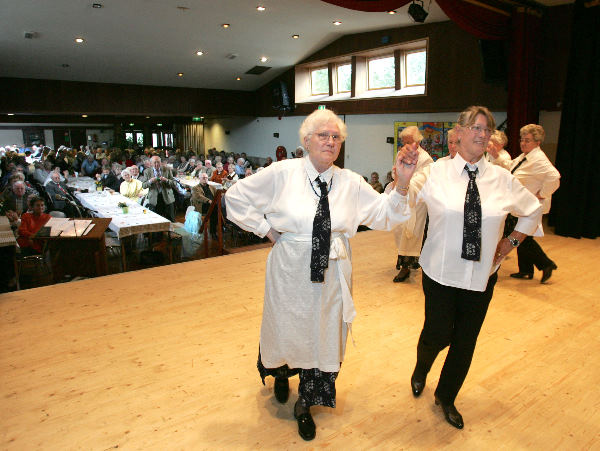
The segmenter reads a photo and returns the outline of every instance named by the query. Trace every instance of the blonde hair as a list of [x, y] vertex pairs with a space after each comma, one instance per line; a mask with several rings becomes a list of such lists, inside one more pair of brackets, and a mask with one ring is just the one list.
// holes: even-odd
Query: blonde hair
[[322, 110], [316, 110], [307, 117], [303, 122], [299, 130], [300, 143], [304, 144], [304, 139], [308, 136], [313, 134], [320, 127], [330, 122], [334, 122], [337, 126], [340, 132], [341, 141], [343, 142], [347, 136], [347, 129], [346, 125], [333, 111], [326, 109]]
[[409, 136], [413, 138], [413, 139], [416, 143], [420, 143], [423, 139], [423, 135], [420, 132], [417, 126], [408, 126], [402, 130], [399, 136], [401, 140], [402, 139]]
[[494, 130], [490, 138], [490, 140], [497, 144], [501, 145], [503, 149], [506, 145], [508, 141], [508, 139], [506, 135], [503, 131], [498, 130]]
[[477, 115], [481, 114], [485, 116], [487, 120], [487, 127], [493, 131], [496, 127], [495, 121], [493, 116], [486, 106], [471, 106], [461, 112], [457, 121], [461, 127], [467, 127], [473, 125], [475, 122]]
[[520, 130], [520, 136], [522, 137], [527, 134], [531, 134], [534, 140], [542, 144], [545, 138], [545, 132], [542, 126], [535, 124], [530, 124], [523, 126]]

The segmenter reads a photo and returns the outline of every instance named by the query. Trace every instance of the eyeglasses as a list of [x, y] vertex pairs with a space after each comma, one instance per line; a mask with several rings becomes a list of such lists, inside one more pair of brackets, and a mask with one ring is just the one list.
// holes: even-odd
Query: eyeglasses
[[534, 141], [534, 140], [527, 138], [522, 138], [518, 141], [525, 143], [530, 143]]
[[479, 134], [482, 132], [487, 135], [491, 135], [492, 131], [492, 130], [486, 127], [483, 127], [479, 125], [474, 125], [466, 127], [470, 130], [478, 134]]
[[341, 135], [331, 134], [327, 132], [321, 132], [316, 134], [320, 142], [328, 142], [330, 137], [331, 137], [334, 143], [337, 143], [341, 141]]

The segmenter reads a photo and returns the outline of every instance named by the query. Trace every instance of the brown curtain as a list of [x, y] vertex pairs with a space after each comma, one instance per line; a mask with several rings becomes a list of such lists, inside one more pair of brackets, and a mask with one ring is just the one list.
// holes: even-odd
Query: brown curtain
[[205, 154], [204, 145], [204, 128], [202, 123], [192, 123], [190, 124], [183, 124], [179, 126], [178, 135], [178, 147], [185, 152], [191, 150], [197, 154]]

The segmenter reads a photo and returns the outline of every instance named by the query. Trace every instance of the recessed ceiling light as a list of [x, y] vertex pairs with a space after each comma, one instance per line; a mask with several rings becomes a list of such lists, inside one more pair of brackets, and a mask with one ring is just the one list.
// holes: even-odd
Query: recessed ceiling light
[[[16, 114], [12, 113], [7, 113], [8, 116], [13, 116]], [[239, 77], [238, 78], [239, 80]]]
[[129, 126], [133, 127], [135, 124], [133, 123], [129, 123]]
[[387, 12], [389, 13], [388, 14], [392, 15], [397, 13], [396, 12], [395, 10], [391, 10]]
[[73, 40], [77, 43], [81, 43], [85, 42], [84, 38], [78, 37]]
[[81, 116], [82, 118], [86, 118], [89, 116], [86, 114], [82, 114]]
[[98, 9], [102, 8], [103, 6], [102, 4], [98, 3], [93, 3], [92, 6], [93, 8]]
[[226, 23], [222, 24], [222, 27], [225, 28], [229, 28], [230, 26], [230, 24]]
[[268, 58], [264, 56], [260, 58], [260, 61], [263, 62], [263, 63], [268, 61]]
[[338, 26], [342, 24], [342, 22], [340, 21], [335, 21], [332, 23], [336, 26]]
[[164, 124], [161, 123], [157, 123], [156, 125], [160, 127]]
[[178, 78], [179, 77], [183, 77], [184, 74], [182, 72], [178, 72], [180, 73], [177, 73]]
[[241, 77], [237, 77], [236, 80], [239, 81], [241, 80]]
[[256, 7], [257, 11], [264, 11], [267, 9], [264, 6], [260, 5]]
[[291, 38], [295, 39], [299, 39], [299, 35], [297, 34], [295, 34], [291, 36], [293, 37]]
[[146, 119], [147, 117], [147, 119], [151, 117], [149, 116], [145, 116]]
[[205, 53], [204, 52], [199, 50], [199, 51], [196, 52], [196, 55], [201, 56]]

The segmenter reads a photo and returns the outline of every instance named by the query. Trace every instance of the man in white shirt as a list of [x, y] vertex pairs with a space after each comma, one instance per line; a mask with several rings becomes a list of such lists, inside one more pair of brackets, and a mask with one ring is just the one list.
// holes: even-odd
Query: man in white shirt
[[[552, 164], [540, 147], [545, 137], [544, 129], [540, 125], [530, 124], [520, 128], [520, 146], [523, 153], [513, 160], [511, 167], [511, 173], [533, 194], [540, 200], [543, 208], [543, 214], [548, 213], [550, 209], [552, 195], [560, 185], [560, 174]], [[533, 279], [534, 266], [542, 272], [541, 283], [545, 283], [552, 275], [553, 270], [557, 269], [557, 265], [546, 255], [538, 243], [534, 241], [533, 236], [543, 236], [541, 217], [537, 230], [529, 236], [522, 242], [517, 251], [519, 272], [510, 275], [511, 277], [523, 279]]]
[[[396, 267], [400, 272], [394, 277], [393, 282], [399, 283], [404, 281], [410, 276], [410, 269], [419, 269], [418, 259], [422, 245], [427, 216], [427, 208], [423, 203], [416, 206], [415, 214], [410, 220], [394, 229], [394, 236], [398, 252]], [[419, 144], [424, 139], [417, 126], [408, 126], [400, 134], [403, 145], [407, 145], [417, 147], [419, 157], [415, 171], [417, 173], [429, 165], [433, 163], [433, 159]]]

